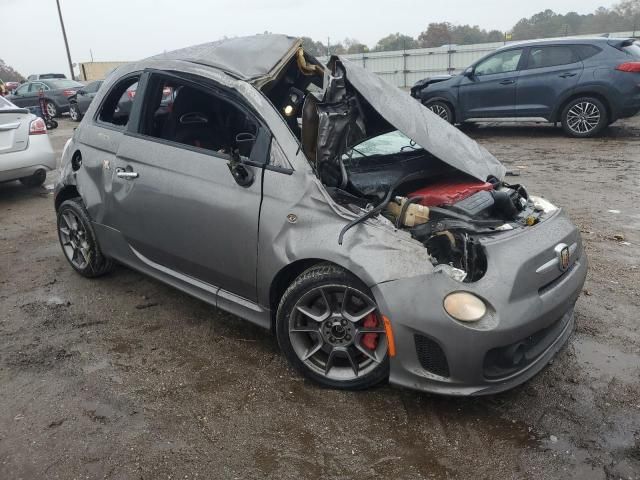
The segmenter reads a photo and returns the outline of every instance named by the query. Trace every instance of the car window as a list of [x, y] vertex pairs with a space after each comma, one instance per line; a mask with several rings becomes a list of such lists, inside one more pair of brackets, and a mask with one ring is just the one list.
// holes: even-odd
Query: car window
[[28, 93], [30, 85], [31, 84], [23, 84], [15, 90], [15, 93], [21, 95]]
[[570, 45], [562, 45], [558, 46], [551, 46], [531, 47], [529, 51], [529, 57], [527, 65], [527, 69], [534, 69], [571, 64], [578, 61], [575, 52]]
[[120, 128], [126, 127], [128, 123], [133, 104], [135, 100], [135, 95], [130, 95], [128, 89], [138, 83], [139, 76], [131, 76], [122, 80], [112, 87], [109, 93], [105, 98], [99, 110], [97, 119], [101, 123]]
[[143, 120], [141, 131], [143, 135], [188, 146], [200, 148], [228, 156], [236, 153], [249, 158], [253, 142], [258, 134], [258, 122], [237, 105], [210, 90], [198, 87], [180, 79], [155, 74], [150, 80], [145, 106], [142, 115]]
[[54, 79], [52, 80], [48, 80], [42, 83], [46, 83], [50, 88], [55, 89], [59, 89], [83, 87], [81, 83], [71, 80], [65, 79]]
[[588, 45], [574, 45], [573, 48], [576, 53], [581, 60], [585, 60], [592, 57], [596, 55], [602, 51], [599, 47], [592, 45]]
[[63, 74], [43, 74], [39, 76], [39, 79], [64, 79], [67, 77]]
[[347, 167], [351, 159], [361, 158], [373, 156], [379, 156], [392, 155], [405, 152], [410, 152], [423, 149], [418, 145], [405, 135], [397, 130], [391, 132], [376, 136], [365, 140], [349, 149], [342, 157]]
[[49, 88], [44, 84], [40, 82], [34, 82], [30, 84], [29, 88], [29, 92], [38, 92], [41, 90], [49, 90]]
[[522, 55], [523, 49], [514, 49], [500, 52], [486, 59], [478, 64], [475, 68], [474, 73], [477, 75], [484, 75], [504, 73], [515, 71]]

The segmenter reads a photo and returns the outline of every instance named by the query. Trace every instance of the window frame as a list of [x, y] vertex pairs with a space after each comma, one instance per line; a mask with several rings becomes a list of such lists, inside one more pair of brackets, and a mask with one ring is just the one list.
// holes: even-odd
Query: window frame
[[[30, 93], [30, 88], [31, 82], [29, 82], [19, 86], [19, 87], [15, 89], [14, 94], [18, 93], [17, 97], [18, 96], [23, 96], [29, 93]], [[18, 92], [22, 89], [24, 89], [24, 92]]]
[[[575, 50], [576, 45], [572, 44], [546, 44], [542, 45], [535, 45], [527, 47], [526, 60], [522, 68], [523, 71], [543, 69], [543, 68], [566, 67], [566, 66], [581, 62], [582, 60], [576, 49]], [[557, 48], [559, 47], [566, 48], [570, 50], [573, 56], [573, 61], [570, 63], [566, 63], [553, 65], [530, 67], [529, 65], [531, 58], [531, 54], [534, 49]]]
[[[526, 48], [522, 46], [501, 50], [492, 54], [492, 55], [486, 57], [477, 62], [473, 67], [473, 72], [474, 76], [482, 77], [486, 77], [490, 75], [498, 75], [507, 74], [520, 71], [523, 68], [524, 58], [526, 58]], [[482, 74], [477, 74], [477, 68], [484, 63], [488, 61], [494, 57], [508, 52], [517, 51], [515, 50], [520, 50], [521, 54], [518, 62], [513, 70], [501, 72]]]
[[[102, 98], [98, 107], [95, 112], [93, 119], [93, 124], [97, 126], [119, 132], [126, 133], [133, 122], [138, 120], [134, 116], [134, 112], [140, 109], [136, 107], [142, 103], [141, 101], [136, 102], [134, 97], [131, 110], [128, 121], [126, 125], [116, 125], [112, 123], [105, 122], [100, 120], [100, 116], [101, 112], [104, 107], [107, 100], [117, 87], [126, 80], [133, 78], [138, 78], [138, 86], [136, 90], [136, 98], [141, 89], [145, 76], [143, 71], [135, 71], [121, 77], [114, 83], [106, 94]], [[126, 88], [124, 93], [126, 93]]]
[[205, 94], [215, 96], [231, 104], [250, 117], [257, 124], [258, 130], [256, 137], [256, 144], [260, 141], [267, 142], [264, 163], [243, 158], [243, 163], [251, 166], [290, 173], [287, 169], [269, 164], [271, 145], [274, 139], [271, 131], [262, 117], [240, 96], [211, 79], [198, 75], [175, 71], [167, 71], [155, 69], [144, 69], [145, 78], [144, 89], [141, 93], [140, 83], [136, 96], [142, 95], [142, 101], [138, 103], [139, 107], [136, 113], [135, 123], [132, 121], [133, 111], [125, 134], [132, 137], [190, 151], [226, 161], [232, 160], [231, 155], [199, 147], [152, 136], [142, 132], [144, 127], [144, 113], [147, 108], [153, 108], [149, 104], [152, 91], [148, 86], [153, 76], [179, 82], [186, 86], [199, 90]]

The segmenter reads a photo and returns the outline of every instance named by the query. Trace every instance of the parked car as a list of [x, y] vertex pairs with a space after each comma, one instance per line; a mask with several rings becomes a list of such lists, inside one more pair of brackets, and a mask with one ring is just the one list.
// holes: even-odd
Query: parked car
[[34, 81], [52, 79], [66, 79], [66, 75], [59, 73], [46, 73], [42, 74], [34, 74], [30, 75], [27, 77], [27, 81]]
[[[109, 272], [115, 260], [274, 332], [284, 354], [296, 369], [324, 386], [357, 390], [385, 381], [415, 389], [454, 395], [488, 394], [508, 389], [537, 374], [566, 342], [574, 326], [573, 309], [586, 277], [587, 261], [579, 232], [560, 208], [504, 181], [505, 168], [485, 149], [400, 90], [346, 59], [333, 57], [327, 69], [302, 50], [300, 39], [266, 34], [198, 46], [164, 54], [122, 67], [105, 81], [63, 152], [61, 174], [53, 192], [60, 245], [72, 268], [89, 279]], [[139, 81], [129, 115], [117, 110], [122, 94]], [[167, 88], [175, 94], [170, 109], [161, 105]]]
[[505, 46], [468, 67], [462, 74], [451, 77], [438, 77], [420, 81], [412, 89], [412, 95], [421, 101], [437, 114], [451, 123], [466, 123], [500, 118], [538, 120], [561, 124], [567, 134], [574, 137], [591, 137], [601, 132], [609, 125], [619, 119], [635, 115], [640, 109], [640, 42], [633, 39], [598, 38], [568, 38], [531, 41]]
[[99, 80], [90, 83], [78, 90], [77, 90], [75, 94], [69, 97], [69, 114], [71, 119], [78, 122], [81, 120], [99, 89], [103, 82], [103, 80]]
[[59, 79], [43, 80], [24, 83], [10, 94], [7, 98], [13, 103], [18, 106], [24, 107], [39, 106], [39, 94], [41, 90], [45, 96], [47, 114], [52, 117], [56, 117], [69, 111], [69, 98], [77, 93], [75, 92], [83, 87], [82, 84], [73, 80]]
[[16, 106], [5, 98], [0, 97], [0, 183], [18, 179], [26, 186], [33, 187], [42, 185], [45, 181], [47, 172], [56, 168], [56, 158], [47, 134], [46, 126], [44, 120], [31, 114], [28, 110]]

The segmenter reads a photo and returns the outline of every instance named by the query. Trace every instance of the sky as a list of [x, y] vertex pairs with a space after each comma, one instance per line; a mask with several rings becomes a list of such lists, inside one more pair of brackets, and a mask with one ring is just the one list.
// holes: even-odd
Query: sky
[[[91, 51], [95, 61], [130, 61], [195, 44], [217, 40], [225, 36], [237, 36], [268, 32], [310, 37], [323, 41], [340, 41], [346, 37], [355, 38], [371, 46], [389, 33], [401, 32], [416, 37], [429, 23], [445, 21], [458, 24], [476, 24], [485, 29], [507, 30], [520, 19], [549, 8], [559, 13], [571, 11], [590, 13], [600, 6], [610, 7], [614, 0], [540, 0], [534, 1], [478, 0], [436, 1], [422, 0], [109, 0], [60, 0], [73, 62], [91, 61]], [[25, 76], [34, 73], [57, 72], [69, 74], [55, 0], [0, 0], [0, 8], [3, 17], [0, 21], [0, 58]]]

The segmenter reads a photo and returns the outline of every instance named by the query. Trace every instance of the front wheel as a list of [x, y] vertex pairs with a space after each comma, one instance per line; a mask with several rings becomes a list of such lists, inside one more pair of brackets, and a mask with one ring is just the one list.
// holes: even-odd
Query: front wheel
[[57, 213], [57, 227], [59, 240], [66, 258], [76, 272], [87, 278], [97, 277], [108, 273], [112, 268], [112, 261], [103, 255], [100, 249], [88, 214], [80, 198], [74, 198], [61, 203]]
[[71, 103], [69, 109], [69, 114], [72, 121], [79, 122], [81, 121], [81, 116], [77, 103]]
[[439, 101], [428, 103], [424, 105], [441, 118], [451, 124], [453, 124], [455, 120], [454, 116], [453, 111], [450, 105], [445, 102]]
[[294, 281], [284, 294], [279, 304], [276, 319], [276, 332], [279, 345], [290, 363], [305, 376], [326, 387], [353, 390], [365, 389], [387, 380], [389, 373], [388, 342], [382, 317], [372, 296], [364, 284], [355, 277], [339, 267], [329, 264], [320, 264], [305, 271]]
[[566, 105], [561, 114], [561, 120], [563, 129], [568, 136], [579, 138], [587, 138], [595, 136], [601, 132], [608, 124], [608, 114], [605, 106], [599, 99], [592, 97], [581, 97], [573, 100]]

